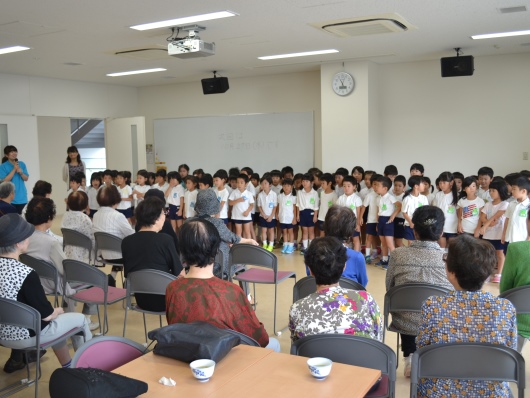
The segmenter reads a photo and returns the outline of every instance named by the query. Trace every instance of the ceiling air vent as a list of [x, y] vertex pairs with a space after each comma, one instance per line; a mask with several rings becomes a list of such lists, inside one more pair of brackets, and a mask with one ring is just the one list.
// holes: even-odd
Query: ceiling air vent
[[416, 28], [409, 24], [404, 18], [397, 14], [385, 14], [382, 15], [348, 19], [312, 24], [311, 25], [326, 32], [342, 38], [372, 35], [386, 33], [397, 33]]

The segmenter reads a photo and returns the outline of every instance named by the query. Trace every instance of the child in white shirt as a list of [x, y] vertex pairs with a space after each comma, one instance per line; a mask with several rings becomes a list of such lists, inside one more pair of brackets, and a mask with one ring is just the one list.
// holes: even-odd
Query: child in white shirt
[[97, 194], [102, 184], [101, 174], [96, 172], [91, 175], [91, 186], [87, 189], [87, 194], [89, 202], [89, 206], [90, 212], [89, 217], [92, 219], [94, 215], [100, 207], [97, 201]]
[[183, 217], [184, 199], [185, 191], [181, 183], [182, 179], [179, 173], [175, 171], [173, 171], [167, 174], [168, 180], [168, 187], [165, 192], [166, 203], [168, 204], [169, 210], [168, 217], [173, 228], [176, 233], [183, 223]]
[[530, 201], [528, 197], [528, 193], [530, 190], [530, 182], [524, 177], [518, 177], [511, 186], [512, 188], [512, 196], [517, 200], [510, 203], [505, 213], [506, 219], [501, 243], [510, 244], [508, 243], [527, 240], [529, 236], [527, 223], [528, 219], [528, 214]]
[[[442, 236], [439, 241], [440, 247], [446, 250], [448, 240], [457, 236], [458, 218], [456, 208], [458, 201], [457, 187], [452, 173], [448, 172], [442, 172], [438, 178], [439, 180], [439, 185], [441, 190], [437, 192], [431, 204], [434, 206], [438, 207], [444, 212], [445, 222]], [[428, 178], [424, 177], [424, 181]]]
[[79, 191], [84, 192], [81, 185], [82, 183], [82, 178], [76, 174], [76, 175], [70, 177], [69, 184], [70, 188], [67, 192], [65, 200], [66, 203], [68, 198], [68, 197], [71, 193]]
[[[376, 192], [376, 188], [378, 184], [377, 179], [379, 176], [373, 171], [371, 175], [366, 172], [365, 175], [365, 183], [368, 189], [363, 200], [363, 204], [360, 210], [358, 222], [361, 226], [366, 223], [365, 259], [366, 263], [371, 263], [372, 259], [377, 257], [376, 241], [377, 233], [377, 217], [378, 195]], [[372, 257], [372, 249], [376, 251]], [[365, 220], [365, 212], [367, 216]], [[366, 208], [369, 211], [366, 213]]]
[[329, 208], [333, 206], [337, 202], [338, 198], [336, 193], [333, 187], [333, 176], [329, 173], [323, 173], [319, 178], [322, 191], [320, 195], [320, 203], [318, 215], [318, 226], [320, 233], [320, 237], [325, 235], [323, 226], [326, 215]]
[[[404, 230], [404, 224], [405, 220], [402, 210], [396, 216], [394, 220], [394, 234], [395, 246], [399, 247], [403, 246]], [[400, 203], [402, 207], [402, 202], [405, 192], [406, 180], [403, 175], [397, 175], [394, 180], [393, 188], [391, 194], [395, 197], [397, 201], [396, 203]]]
[[457, 204], [458, 226], [457, 233], [466, 233], [478, 236], [480, 226], [479, 222], [480, 218], [480, 213], [485, 204], [483, 199], [477, 196], [477, 183], [474, 177], [465, 177], [463, 184], [463, 191], [460, 195], [460, 199]]
[[121, 201], [116, 209], [120, 213], [124, 214], [130, 224], [132, 224], [131, 218], [133, 217], [132, 200], [133, 200], [132, 193], [132, 188], [126, 184], [126, 172], [122, 171], [117, 173], [116, 181], [118, 190], [121, 196]]
[[401, 204], [389, 191], [392, 185], [392, 181], [387, 177], [382, 176], [377, 179], [378, 183], [375, 192], [379, 194], [379, 198], [377, 210], [378, 219], [377, 232], [381, 240], [382, 256], [382, 260], [376, 265], [380, 265], [385, 271], [388, 267], [388, 258], [390, 254], [394, 249], [394, 219], [401, 209]]
[[195, 209], [195, 205], [198, 192], [197, 188], [198, 186], [198, 177], [191, 175], [186, 176], [186, 187], [187, 189], [184, 194], [184, 200], [183, 204], [184, 208], [182, 211], [183, 218], [185, 219], [194, 217], [196, 214]]
[[277, 218], [280, 224], [284, 239], [282, 253], [289, 254], [293, 253], [294, 249], [294, 233], [293, 229], [295, 224], [297, 223], [295, 215], [296, 213], [296, 192], [293, 188], [293, 183], [292, 179], [285, 178], [282, 183], [283, 192], [278, 197]]
[[300, 253], [303, 255], [314, 237], [314, 227], [318, 217], [319, 201], [318, 194], [312, 187], [313, 176], [310, 174], [304, 174], [302, 178], [302, 187], [304, 188], [297, 192], [297, 220], [302, 228], [302, 240], [303, 248]]
[[153, 189], [158, 189], [165, 193], [169, 185], [166, 181], [167, 172], [163, 169], [161, 169], [156, 172], [155, 182], [156, 183], [151, 186]]
[[214, 191], [218, 200], [220, 203], [220, 209], [219, 218], [222, 219], [226, 226], [228, 223], [228, 204], [229, 192], [225, 185], [228, 179], [228, 175], [226, 171], [221, 169], [216, 172], [213, 177]]
[[428, 198], [420, 193], [424, 191], [424, 180], [422, 176], [414, 175], [407, 180], [408, 185], [411, 189], [403, 196], [402, 203], [402, 213], [405, 220], [404, 223], [404, 239], [411, 241], [415, 240], [414, 231], [414, 225], [412, 221], [413, 215], [417, 208], [428, 205]]
[[139, 170], [137, 173], [136, 185], [133, 189], [133, 200], [135, 208], [144, 198], [145, 193], [151, 188], [147, 183], [149, 178], [149, 173], [145, 170]]
[[267, 175], [260, 179], [261, 191], [258, 195], [258, 200], [257, 200], [260, 217], [260, 227], [262, 228], [263, 248], [271, 252], [274, 250], [274, 234], [276, 225], [276, 221], [275, 217], [276, 213], [276, 208], [278, 204], [276, 193], [271, 189], [272, 185], [272, 178]]
[[249, 182], [249, 178], [246, 174], [242, 173], [237, 177], [237, 189], [232, 192], [229, 197], [229, 205], [232, 206], [232, 221], [235, 226], [235, 234], [241, 236], [244, 238], [251, 238], [251, 231], [252, 219], [251, 212], [254, 206], [254, 198], [251, 192], [247, 191], [247, 185]]
[[[339, 197], [336, 203], [336, 205], [350, 208], [355, 215], [357, 220], [359, 220], [360, 208], [362, 205], [362, 201], [360, 197], [355, 193], [357, 183], [356, 179], [352, 176], [347, 176], [343, 178], [343, 186], [344, 194]], [[360, 223], [358, 222], [356, 226], [355, 231], [352, 237], [354, 247], [354, 251], [355, 250], [360, 252]]]

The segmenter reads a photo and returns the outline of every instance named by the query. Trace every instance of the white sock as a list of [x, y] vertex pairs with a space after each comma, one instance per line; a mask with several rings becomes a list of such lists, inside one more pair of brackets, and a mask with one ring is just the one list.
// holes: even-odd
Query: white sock
[[267, 240], [263, 240], [263, 245], [265, 246], [269, 245], [268, 244]]
[[370, 248], [366, 248], [365, 250], [366, 252], [366, 256], [370, 256], [371, 252], [371, 249]]
[[294, 247], [294, 242], [288, 242], [288, 246], [293, 247]]
[[388, 261], [388, 256], [383, 256], [383, 261]]
[[309, 240], [308, 243], [308, 245], [310, 245], [312, 241], [313, 240]]
[[303, 247], [304, 248], [308, 248], [308, 241], [307, 239], [302, 241]]

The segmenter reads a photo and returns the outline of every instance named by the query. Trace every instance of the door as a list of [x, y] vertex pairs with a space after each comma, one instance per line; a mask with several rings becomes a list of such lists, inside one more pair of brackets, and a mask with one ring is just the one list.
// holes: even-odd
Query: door
[[108, 169], [121, 171], [126, 170], [131, 172], [134, 179], [138, 170], [145, 169], [147, 165], [146, 156], [145, 121], [145, 117], [132, 117], [128, 118], [107, 118], [105, 121], [105, 139], [107, 166]]

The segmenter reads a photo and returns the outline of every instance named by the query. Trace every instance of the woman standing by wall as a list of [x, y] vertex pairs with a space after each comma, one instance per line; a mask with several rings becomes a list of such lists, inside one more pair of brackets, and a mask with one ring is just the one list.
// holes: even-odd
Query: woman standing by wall
[[24, 183], [28, 180], [29, 176], [25, 163], [17, 161], [18, 152], [17, 148], [11, 145], [9, 145], [4, 148], [4, 156], [2, 160], [2, 164], [0, 166], [0, 181], [11, 181], [15, 186], [15, 194], [14, 198], [11, 202], [11, 205], [15, 207], [18, 213], [21, 214], [23, 209], [27, 203], [27, 191]]
[[65, 181], [68, 191], [69, 185], [70, 178], [74, 176], [76, 173], [81, 172], [86, 175], [86, 167], [85, 163], [81, 159], [81, 157], [76, 146], [71, 146], [67, 148], [67, 152], [68, 156], [67, 155], [66, 161], [63, 167], [63, 181]]

